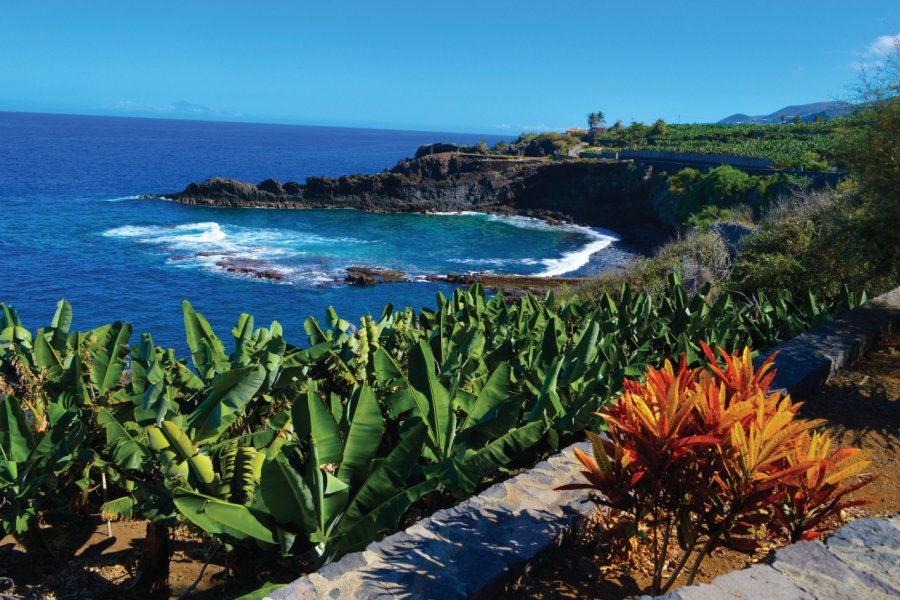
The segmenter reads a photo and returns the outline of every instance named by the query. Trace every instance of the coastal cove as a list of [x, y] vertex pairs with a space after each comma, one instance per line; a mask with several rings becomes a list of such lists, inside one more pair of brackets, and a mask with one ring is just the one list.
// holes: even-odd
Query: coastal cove
[[[159, 346], [185, 347], [179, 303], [188, 298], [223, 335], [241, 312], [251, 312], [262, 323], [277, 319], [295, 340], [303, 337], [303, 322], [310, 314], [319, 317], [329, 304], [348, 317], [380, 311], [385, 303], [418, 307], [433, 304], [435, 292], [450, 293], [454, 284], [422, 281], [426, 275], [476, 271], [537, 276], [588, 275], [621, 263], [632, 256], [611, 231], [574, 225], [551, 225], [542, 220], [509, 214], [377, 214], [352, 210], [291, 211], [186, 205], [160, 200], [137, 199], [136, 195], [155, 190], [181, 189], [189, 181], [218, 174], [258, 182], [270, 177], [300, 180], [313, 175], [376, 174], [436, 138], [471, 144], [477, 136], [325, 128], [2, 113], [0, 119], [4, 142], [0, 147], [0, 193], [7, 218], [0, 223], [0, 274], [5, 282], [3, 299], [16, 307], [24, 321], [35, 328], [49, 322], [58, 299], [65, 298], [73, 304], [75, 326], [84, 329], [115, 320], [130, 320], [138, 331], [153, 331]], [[414, 281], [373, 287], [343, 285], [346, 268], [355, 265], [401, 269]], [[257, 276], [261, 270], [273, 274], [272, 278]]]

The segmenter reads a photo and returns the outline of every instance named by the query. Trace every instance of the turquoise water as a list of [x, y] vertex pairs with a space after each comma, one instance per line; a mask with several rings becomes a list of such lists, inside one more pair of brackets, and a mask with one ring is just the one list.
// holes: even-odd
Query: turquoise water
[[[615, 239], [610, 232], [574, 226], [554, 227], [533, 219], [472, 214], [423, 215], [407, 214], [372, 214], [349, 210], [301, 211], [191, 207], [160, 200], [136, 199], [137, 194], [178, 191], [191, 181], [217, 175], [256, 182], [271, 177], [302, 181], [308, 176], [377, 172], [414, 153], [419, 144], [437, 141], [473, 142], [486, 136], [328, 128], [0, 113], [0, 301], [14, 304], [31, 329], [49, 323], [57, 300], [64, 297], [74, 305], [76, 327], [88, 328], [113, 320], [130, 320], [138, 331], [151, 331], [159, 343], [184, 349], [180, 302], [188, 298], [225, 338], [241, 311], [255, 314], [258, 324], [279, 319], [290, 341], [303, 342], [303, 321], [311, 314], [319, 317], [330, 304], [351, 322], [366, 313], [378, 314], [386, 302], [417, 307], [432, 305], [436, 291], [451, 292], [451, 286], [420, 281], [363, 288], [344, 285], [341, 281], [347, 266], [362, 265], [403, 270], [416, 280], [426, 275], [478, 271], [554, 276], [575, 271]], [[240, 264], [277, 273], [281, 280], [273, 281], [227, 271], [227, 264]]]

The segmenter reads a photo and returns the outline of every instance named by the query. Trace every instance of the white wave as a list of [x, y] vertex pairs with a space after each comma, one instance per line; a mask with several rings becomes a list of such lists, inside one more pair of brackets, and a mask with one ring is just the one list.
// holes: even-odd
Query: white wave
[[114, 198], [106, 199], [102, 201], [109, 202], [120, 202], [124, 201], [140, 199], [142, 196], [134, 195], [129, 195], [131, 196], [126, 196]]
[[500, 215], [470, 211], [458, 211], [456, 212], [442, 212], [428, 213], [439, 216], [472, 216], [479, 217], [485, 220], [504, 223], [518, 228], [545, 231], [566, 231], [583, 234], [592, 237], [601, 235], [614, 238], [614, 242], [620, 239], [614, 232], [600, 228], [567, 223], [552, 223], [540, 218], [516, 215]]
[[[546, 268], [533, 276], [550, 277], [559, 276], [576, 270], [588, 263], [592, 254], [602, 250], [620, 239], [613, 231], [573, 224], [553, 224], [541, 219], [524, 216], [511, 216], [487, 214], [468, 211], [462, 211], [453, 213], [433, 213], [440, 215], [478, 216], [487, 220], [498, 222], [525, 229], [545, 231], [566, 231], [583, 235], [587, 238], [587, 243], [578, 249], [564, 253], [560, 258], [546, 258], [539, 261], [523, 262], [531, 259], [522, 259], [521, 264], [543, 264]], [[498, 266], [517, 264], [513, 262], [501, 262], [505, 259], [460, 259], [452, 261], [467, 264], [488, 264]]]
[[228, 253], [246, 258], [263, 259], [275, 256], [294, 256], [307, 254], [303, 247], [313, 245], [340, 244], [366, 244], [375, 242], [350, 237], [330, 238], [288, 229], [269, 229], [224, 225], [214, 222], [200, 222], [171, 226], [141, 226], [127, 225], [108, 230], [102, 234], [107, 237], [130, 239], [138, 243], [164, 246], [176, 251], [196, 251]]
[[106, 231], [103, 236], [133, 239], [140, 243], [164, 245], [172, 245], [181, 249], [190, 249], [196, 246], [201, 246], [223, 242], [228, 236], [217, 222], [202, 222], [168, 227], [162, 226], [123, 226]]
[[474, 211], [437, 211], [433, 212], [428, 212], [424, 214], [439, 216], [476, 216], [485, 217], [492, 216], [487, 213], [485, 213]]
[[286, 278], [272, 283], [318, 286], [330, 283], [343, 274], [343, 270], [325, 266], [319, 261], [309, 264], [297, 264], [298, 257], [328, 255], [326, 245], [342, 246], [375, 243], [351, 237], [338, 237], [332, 238], [291, 229], [247, 227], [208, 221], [169, 226], [149, 225], [125, 225], [107, 230], [102, 235], [157, 248], [168, 255], [165, 263], [173, 268], [198, 270], [222, 276], [245, 279], [256, 279], [255, 274], [230, 271], [223, 262], [240, 266], [242, 262], [249, 267], [275, 271]]
[[536, 274], [537, 277], [549, 277], [560, 276], [576, 270], [589, 262], [591, 255], [602, 250], [618, 239], [614, 237], [597, 233], [598, 237], [586, 245], [576, 250], [565, 253], [559, 258], [548, 258], [541, 261], [546, 267], [546, 269]]
[[540, 261], [530, 258], [512, 259], [490, 258], [450, 258], [448, 262], [470, 265], [487, 265], [499, 267], [513, 265], [533, 265], [540, 264]]

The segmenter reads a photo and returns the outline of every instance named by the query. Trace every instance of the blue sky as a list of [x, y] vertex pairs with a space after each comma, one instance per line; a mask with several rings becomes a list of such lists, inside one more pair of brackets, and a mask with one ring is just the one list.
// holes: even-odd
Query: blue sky
[[5, 3], [0, 18], [0, 110], [151, 116], [514, 134], [524, 131], [581, 126], [588, 111], [602, 110], [610, 120], [709, 122], [736, 112], [767, 114], [787, 105], [842, 98], [858, 75], [855, 64], [877, 61], [876, 43], [900, 30], [900, 4], [895, 0], [775, 2], [575, 1], [340, 1], [89, 1], [26, 1]]

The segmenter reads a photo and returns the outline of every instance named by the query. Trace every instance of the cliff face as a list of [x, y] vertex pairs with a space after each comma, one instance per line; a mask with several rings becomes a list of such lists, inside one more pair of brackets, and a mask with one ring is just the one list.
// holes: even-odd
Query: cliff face
[[519, 214], [614, 228], [621, 225], [656, 221], [650, 201], [653, 186], [643, 170], [626, 163], [596, 160], [575, 161], [515, 160], [443, 152], [400, 161], [394, 168], [375, 175], [354, 175], [337, 178], [309, 177], [304, 185], [292, 181], [284, 184], [270, 179], [257, 185], [226, 179], [216, 178], [188, 185], [182, 192], [164, 195], [180, 203], [215, 206], [254, 206], [284, 208], [351, 208], [375, 212], [430, 212], [475, 211], [509, 214]]

